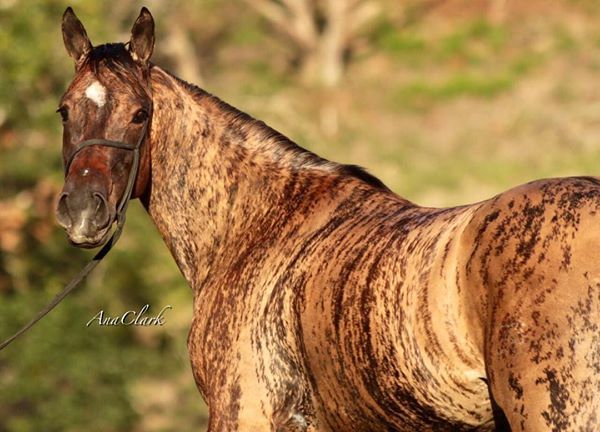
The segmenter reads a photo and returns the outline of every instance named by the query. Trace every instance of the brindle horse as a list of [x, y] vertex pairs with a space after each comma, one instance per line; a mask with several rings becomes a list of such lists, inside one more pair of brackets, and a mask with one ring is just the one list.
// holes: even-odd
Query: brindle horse
[[62, 19], [66, 50], [75, 61], [76, 74], [59, 105], [64, 125], [63, 156], [68, 164], [64, 188], [56, 211], [72, 243], [88, 248], [103, 244], [113, 222], [132, 162], [131, 151], [103, 145], [88, 145], [71, 157], [81, 142], [99, 138], [132, 145], [142, 138], [139, 169], [133, 196], [141, 199], [194, 292], [194, 316], [188, 343], [195, 381], [210, 408], [210, 431], [256, 430], [297, 431], [462, 431], [473, 430], [600, 431], [600, 269], [596, 259], [600, 240], [600, 182], [594, 178], [572, 178], [536, 181], [474, 205], [443, 209], [422, 208], [392, 193], [378, 180], [359, 168], [328, 162], [299, 147], [269, 127], [150, 63], [154, 42], [154, 21], [144, 8], [132, 29], [130, 43], [92, 46], [80, 22], [69, 8]]

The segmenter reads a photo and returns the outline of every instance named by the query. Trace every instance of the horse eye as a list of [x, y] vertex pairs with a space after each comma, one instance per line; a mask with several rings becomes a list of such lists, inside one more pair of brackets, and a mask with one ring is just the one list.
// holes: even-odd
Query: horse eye
[[143, 109], [139, 109], [135, 114], [132, 120], [133, 123], [138, 123], [136, 124], [142, 123], [147, 119], [148, 115], [147, 111]]
[[58, 112], [61, 116], [63, 123], [68, 121], [68, 109], [65, 107], [59, 107], [56, 112]]

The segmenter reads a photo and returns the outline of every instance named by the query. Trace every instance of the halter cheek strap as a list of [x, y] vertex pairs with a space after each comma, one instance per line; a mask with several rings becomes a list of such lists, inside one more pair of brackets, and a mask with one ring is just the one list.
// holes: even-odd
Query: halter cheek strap
[[14, 340], [24, 333], [54, 308], [71, 292], [77, 287], [108, 253], [116, 243], [121, 236], [125, 221], [126, 210], [133, 191], [139, 168], [140, 148], [146, 136], [150, 117], [148, 117], [144, 122], [141, 133], [137, 141], [134, 145], [119, 141], [113, 141], [102, 139], [92, 139], [81, 142], [66, 163], [65, 173], [68, 173], [71, 164], [76, 155], [84, 148], [95, 145], [98, 145], [133, 151], [133, 160], [128, 179], [127, 185], [123, 195], [117, 207], [116, 214], [117, 226], [110, 239], [106, 242], [102, 248], [93, 258], [46, 307], [36, 314], [33, 319], [13, 335], [0, 344], [0, 351], [8, 345]]

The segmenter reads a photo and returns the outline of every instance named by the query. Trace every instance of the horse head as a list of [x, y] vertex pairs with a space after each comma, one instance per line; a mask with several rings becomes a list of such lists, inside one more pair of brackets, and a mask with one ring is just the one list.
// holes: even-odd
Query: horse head
[[67, 232], [70, 242], [79, 247], [92, 248], [102, 245], [107, 239], [113, 224], [120, 216], [130, 196], [134, 198], [143, 195], [148, 186], [150, 177], [148, 139], [152, 114], [152, 96], [150, 84], [150, 59], [154, 44], [154, 21], [149, 11], [143, 7], [132, 29], [130, 42], [126, 43], [105, 44], [93, 47], [82, 24], [70, 7], [63, 14], [62, 31], [66, 50], [75, 62], [75, 75], [66, 92], [62, 97], [57, 112], [62, 116], [63, 130], [63, 147], [62, 152], [65, 169], [65, 182], [58, 201], [56, 211], [57, 221]]

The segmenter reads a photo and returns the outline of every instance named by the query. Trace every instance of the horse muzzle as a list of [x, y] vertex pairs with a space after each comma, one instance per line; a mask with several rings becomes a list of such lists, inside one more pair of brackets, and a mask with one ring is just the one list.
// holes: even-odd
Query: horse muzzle
[[75, 189], [71, 191], [63, 191], [59, 198], [56, 210], [56, 216], [58, 224], [64, 228], [67, 233], [70, 242], [77, 247], [88, 248], [94, 248], [103, 244], [107, 239], [114, 216], [114, 210], [111, 211], [108, 201], [104, 194], [99, 191], [91, 189]]

